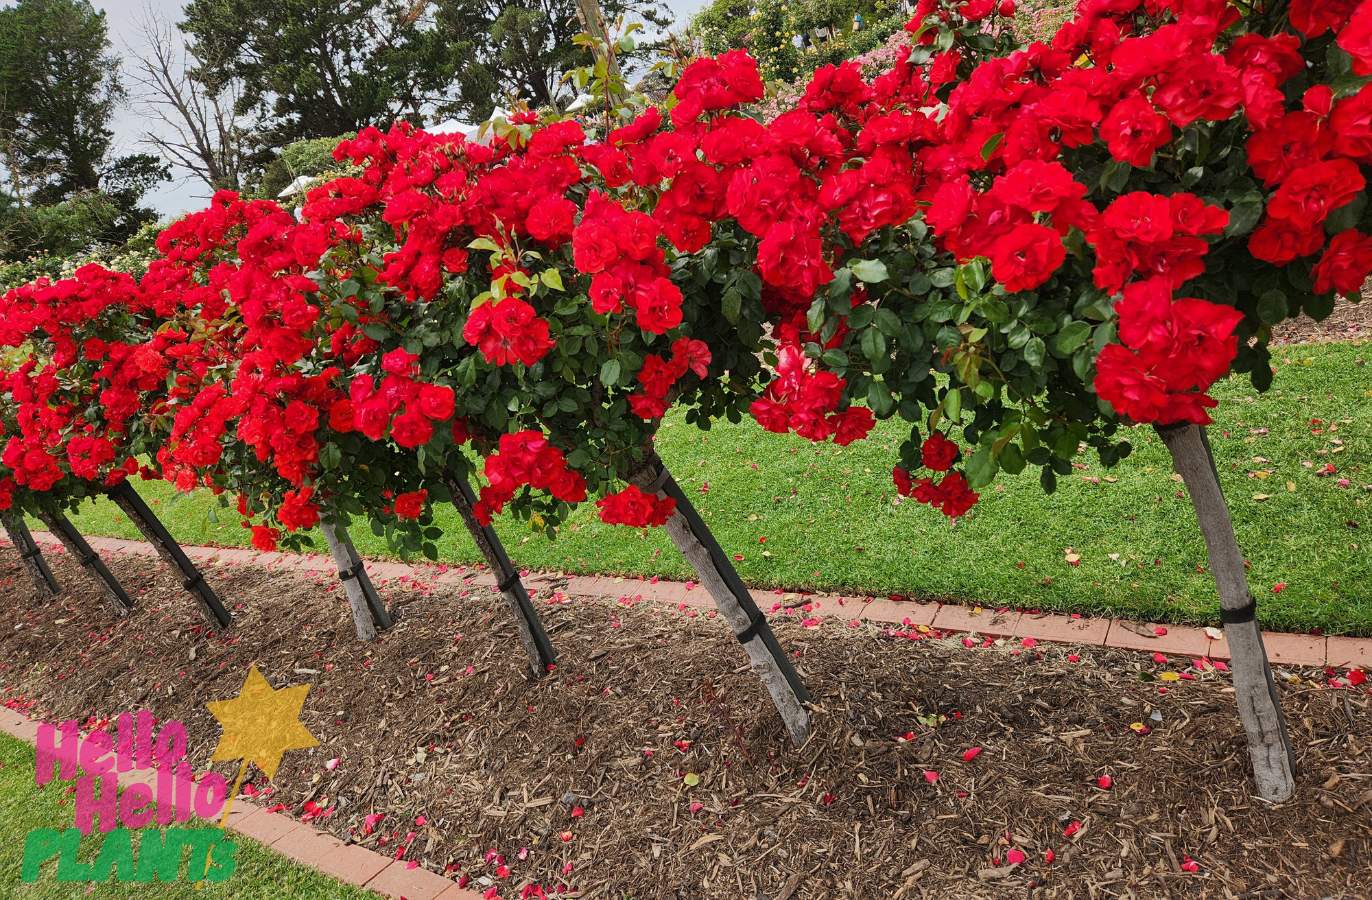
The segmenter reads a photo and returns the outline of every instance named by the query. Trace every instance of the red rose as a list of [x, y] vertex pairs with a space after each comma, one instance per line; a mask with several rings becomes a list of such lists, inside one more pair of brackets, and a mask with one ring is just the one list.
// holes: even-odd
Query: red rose
[[1065, 260], [1066, 252], [1060, 235], [1052, 228], [1035, 223], [1020, 224], [997, 240], [990, 250], [992, 273], [1008, 293], [1031, 290], [1047, 281]]
[[922, 462], [925, 467], [934, 471], [947, 471], [956, 460], [960, 451], [957, 444], [949, 440], [940, 432], [935, 431], [924, 442], [922, 446]]
[[429, 420], [418, 410], [410, 410], [395, 418], [391, 426], [391, 438], [401, 447], [413, 449], [427, 444], [433, 435], [433, 427]]
[[276, 550], [280, 531], [277, 529], [262, 525], [252, 526], [252, 545], [257, 549], [264, 552], [270, 552]]
[[1142, 94], [1135, 93], [1127, 96], [1113, 106], [1100, 127], [1099, 132], [1113, 158], [1137, 167], [1147, 167], [1151, 162], [1155, 151], [1171, 140], [1172, 127], [1165, 117], [1157, 113], [1153, 106]]
[[422, 515], [428, 495], [424, 488], [416, 491], [399, 494], [394, 501], [393, 507], [395, 515], [399, 518], [416, 520]]
[[1351, 229], [1334, 235], [1313, 271], [1315, 293], [1323, 294], [1335, 291], [1346, 296], [1357, 296], [1372, 270], [1372, 237], [1356, 230]]
[[441, 385], [423, 384], [419, 386], [418, 401], [418, 409], [427, 418], [437, 421], [445, 421], [453, 415], [455, 404], [455, 395], [452, 387]]
[[672, 498], [658, 496], [646, 492], [633, 485], [629, 485], [620, 492], [609, 494], [597, 501], [601, 520], [606, 523], [640, 527], [663, 526], [675, 511], [676, 503]]

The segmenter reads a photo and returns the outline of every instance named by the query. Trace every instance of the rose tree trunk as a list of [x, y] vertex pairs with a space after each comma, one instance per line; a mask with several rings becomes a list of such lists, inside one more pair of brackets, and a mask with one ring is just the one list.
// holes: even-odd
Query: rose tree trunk
[[631, 480], [639, 489], [674, 499], [677, 508], [664, 525], [676, 548], [688, 560], [747, 653], [753, 669], [758, 672], [794, 744], [803, 745], [809, 736], [808, 692], [732, 564], [710, 531], [660, 460], [654, 455]]
[[370, 641], [376, 638], [378, 631], [387, 629], [394, 623], [371, 583], [362, 561], [357, 553], [345, 528], [329, 520], [321, 520], [320, 527], [328, 545], [351, 609], [357, 637], [362, 641]]
[[1234, 688], [1240, 717], [1246, 733], [1258, 794], [1270, 802], [1282, 802], [1294, 796], [1294, 754], [1255, 614], [1257, 606], [1248, 586], [1242, 553], [1238, 547], [1227, 505], [1220, 486], [1211, 451], [1204, 429], [1193, 424], [1158, 428], [1190, 495], [1207, 546], [1210, 568], [1217, 584], [1224, 632], [1230, 649]]

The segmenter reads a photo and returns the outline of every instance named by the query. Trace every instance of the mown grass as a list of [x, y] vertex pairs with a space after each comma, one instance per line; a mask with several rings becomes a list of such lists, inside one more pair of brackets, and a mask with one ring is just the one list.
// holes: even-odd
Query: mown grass
[[[56, 881], [56, 861], [46, 863], [37, 882], [21, 883], [21, 869], [27, 833], [38, 828], [64, 829], [72, 826], [74, 810], [67, 782], [54, 781], [41, 788], [34, 783], [35, 755], [33, 747], [8, 735], [0, 734], [0, 896], [22, 900], [65, 900], [76, 896], [98, 900], [244, 900], [277, 900], [284, 897], [326, 900], [361, 900], [374, 895], [287, 860], [255, 841], [235, 835], [237, 868], [225, 882], [197, 887], [190, 881], [142, 884], [111, 881], [98, 885]], [[104, 837], [97, 829], [82, 840], [78, 858], [84, 863], [96, 859]]]
[[[1050, 497], [1039, 489], [1036, 470], [998, 480], [970, 515], [956, 525], [928, 507], [895, 498], [889, 472], [902, 437], [899, 422], [883, 423], [869, 439], [844, 449], [766, 433], [750, 422], [705, 433], [669, 417], [660, 432], [660, 452], [729, 552], [746, 580], [757, 585], [913, 595], [1174, 621], [1213, 622], [1217, 607], [1196, 522], [1161, 444], [1149, 428], [1134, 429], [1135, 454], [1111, 471], [1091, 457]], [[1372, 345], [1327, 344], [1278, 348], [1273, 390], [1258, 396], [1243, 379], [1217, 385], [1218, 408], [1211, 438], [1266, 628], [1372, 634], [1372, 552], [1361, 544], [1369, 527], [1372, 477]], [[519, 522], [501, 521], [499, 529], [517, 563], [531, 568], [687, 578], [691, 573], [663, 534], [600, 525], [590, 505], [581, 508], [554, 543], [530, 534]], [[177, 495], [164, 484], [140, 485], [173, 532], [186, 543], [245, 544], [248, 537], [232, 516], [209, 520], [210, 498], [203, 494]], [[478, 557], [455, 512], [442, 510], [441, 559], [469, 563]], [[111, 504], [84, 510], [78, 524], [87, 533], [136, 538], [135, 529]], [[386, 554], [385, 544], [360, 527], [354, 537], [363, 554]], [[1067, 547], [1081, 555], [1079, 568], [1065, 562]], [[1333, 477], [1314, 474], [1327, 462], [1339, 469]]]

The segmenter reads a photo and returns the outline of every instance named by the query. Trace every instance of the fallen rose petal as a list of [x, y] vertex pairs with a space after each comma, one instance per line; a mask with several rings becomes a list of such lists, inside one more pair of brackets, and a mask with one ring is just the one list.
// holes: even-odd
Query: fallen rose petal
[[971, 762], [982, 753], [983, 748], [979, 746], [975, 746], [964, 751], [961, 758], [966, 762]]

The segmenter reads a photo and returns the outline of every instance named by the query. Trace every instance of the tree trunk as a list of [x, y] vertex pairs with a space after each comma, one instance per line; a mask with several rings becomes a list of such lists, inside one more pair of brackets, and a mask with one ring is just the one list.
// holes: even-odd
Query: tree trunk
[[320, 526], [339, 572], [339, 577], [350, 605], [358, 639], [362, 641], [375, 640], [378, 631], [388, 628], [394, 624], [366, 574], [365, 567], [357, 553], [346, 530], [330, 521], [322, 520]]
[[0, 515], [0, 519], [19, 555], [40, 597], [46, 598], [57, 595], [61, 589], [43, 555], [41, 550], [34, 541], [21, 512], [16, 508], [12, 508]]
[[654, 455], [630, 481], [645, 491], [672, 498], [677, 508], [664, 526], [677, 549], [688, 560], [747, 653], [753, 669], [757, 671], [796, 746], [804, 744], [809, 734], [809, 714], [804, 705], [811, 697], [772, 632], [764, 615], [756, 604], [720, 545], [660, 460]]
[[36, 515], [58, 539], [66, 549], [91, 575], [100, 585], [119, 615], [126, 615], [135, 605], [119, 582], [89, 544], [59, 510], [41, 507]]
[[586, 32], [598, 43], [593, 52], [596, 58], [605, 60], [607, 73], [617, 79], [621, 72], [606, 28], [604, 16], [597, 0], [576, 0], [578, 16]]
[[475, 517], [474, 509], [476, 497], [465, 476], [450, 470], [444, 477], [455, 505], [481, 553], [496, 576], [498, 588], [516, 619], [522, 642], [529, 660], [531, 672], [536, 678], [546, 674], [556, 662], [555, 652], [524, 585], [494, 529], [480, 524]]
[[1220, 484], [1205, 429], [1190, 424], [1156, 429], [1170, 452], [1190, 495], [1207, 547], [1210, 567], [1217, 585], [1224, 631], [1230, 649], [1233, 681], [1240, 718], [1246, 732], [1258, 794], [1270, 802], [1281, 802], [1293, 797], [1295, 760], [1255, 613], [1257, 604], [1248, 587], [1242, 554], [1235, 537], [1229, 512]]
[[215, 591], [208, 584], [203, 575], [132, 486], [126, 481], [108, 490], [108, 495], [133, 523], [158, 554], [181, 578], [184, 589], [199, 600], [202, 612], [210, 623], [222, 628], [231, 626], [232, 618]]

